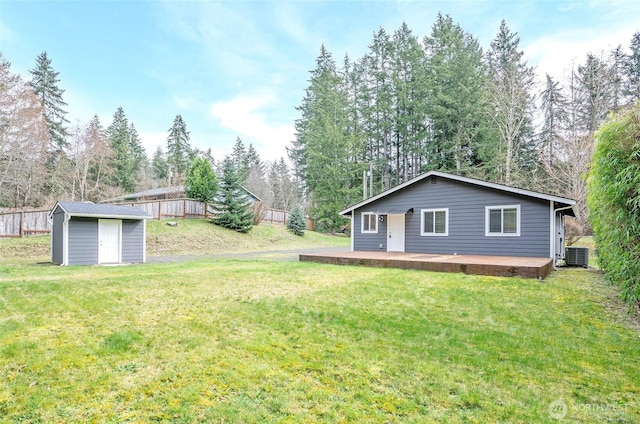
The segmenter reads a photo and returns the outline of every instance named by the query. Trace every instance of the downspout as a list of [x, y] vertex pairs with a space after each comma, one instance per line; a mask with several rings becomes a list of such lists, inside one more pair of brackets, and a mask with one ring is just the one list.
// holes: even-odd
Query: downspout
[[354, 213], [352, 210], [350, 218], [350, 237], [351, 245], [350, 247], [351, 251], [354, 251], [355, 242], [354, 244], [355, 230], [353, 225], [354, 223]]
[[552, 214], [553, 214], [551, 226], [553, 235], [551, 242], [552, 255], [553, 261], [552, 260], [554, 270], [557, 269], [556, 264], [556, 259], [555, 255], [556, 251], [556, 220], [557, 212], [573, 208], [573, 204], [569, 206], [561, 207], [560, 208], [552, 209]]
[[68, 266], [68, 248], [69, 232], [68, 227], [71, 216], [66, 212], [64, 213], [63, 228], [63, 255], [62, 266]]

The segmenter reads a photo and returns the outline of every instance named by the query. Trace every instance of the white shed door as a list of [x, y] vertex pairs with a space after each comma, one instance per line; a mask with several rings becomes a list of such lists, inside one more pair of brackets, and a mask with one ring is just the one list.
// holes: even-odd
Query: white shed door
[[99, 219], [98, 222], [98, 263], [120, 263], [121, 239], [121, 220], [103, 219]]
[[387, 230], [387, 251], [404, 252], [405, 250], [405, 215], [388, 215]]

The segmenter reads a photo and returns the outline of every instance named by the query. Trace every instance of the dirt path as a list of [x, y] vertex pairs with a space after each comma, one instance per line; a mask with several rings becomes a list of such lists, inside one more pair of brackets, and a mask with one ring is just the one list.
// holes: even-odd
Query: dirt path
[[146, 263], [164, 263], [181, 262], [206, 258], [220, 258], [243, 259], [251, 260], [252, 259], [282, 261], [298, 261], [299, 254], [308, 254], [330, 252], [339, 252], [348, 251], [351, 249], [348, 247], [333, 247], [287, 250], [273, 250], [233, 253], [223, 253], [211, 255], [178, 255], [156, 256], [147, 256]]

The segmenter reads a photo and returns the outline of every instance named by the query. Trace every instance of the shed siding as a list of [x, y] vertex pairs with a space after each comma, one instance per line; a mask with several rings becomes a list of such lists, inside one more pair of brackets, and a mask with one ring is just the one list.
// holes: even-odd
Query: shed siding
[[52, 262], [59, 264], [63, 264], [64, 258], [64, 212], [59, 207], [53, 212], [52, 225]]
[[69, 222], [68, 235], [68, 259], [69, 265], [92, 265], [98, 263], [98, 220], [94, 218], [90, 218], [72, 217]]
[[[386, 250], [386, 221], [379, 222], [378, 234], [361, 234], [360, 229], [362, 212], [390, 209], [409, 209], [413, 208], [414, 212], [406, 214], [405, 237], [405, 251], [426, 253], [494, 255], [538, 257], [549, 257], [550, 214], [548, 201], [538, 199], [438, 177], [433, 184], [433, 179], [426, 179], [380, 199], [354, 211], [355, 250], [373, 251]], [[517, 205], [521, 207], [520, 236], [490, 237], [485, 236], [485, 206]], [[420, 236], [420, 209], [437, 209], [449, 208], [449, 235], [445, 237], [430, 237]]]
[[122, 220], [122, 263], [138, 263], [143, 262], [144, 220]]

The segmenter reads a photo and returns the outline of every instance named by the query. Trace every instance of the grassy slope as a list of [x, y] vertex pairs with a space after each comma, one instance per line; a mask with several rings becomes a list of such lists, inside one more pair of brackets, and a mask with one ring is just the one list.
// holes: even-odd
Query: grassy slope
[[[170, 221], [179, 223], [177, 227], [169, 227], [166, 221], [151, 220], [147, 224], [147, 255], [207, 255], [220, 253], [243, 252], [266, 250], [299, 249], [319, 247], [348, 246], [350, 242], [346, 236], [333, 236], [307, 231], [302, 238], [289, 233], [283, 225], [264, 223], [254, 227], [248, 234], [242, 234], [216, 226], [204, 219], [175, 219]], [[50, 236], [42, 236], [20, 239], [10, 238], [0, 239], [0, 263], [22, 263], [45, 262], [50, 260]]]
[[558, 422], [549, 415], [549, 404], [560, 399], [568, 406], [567, 422], [640, 422], [640, 336], [598, 272], [576, 269], [558, 271], [545, 281], [527, 280], [398, 270], [327, 266], [307, 263], [227, 260], [202, 260], [187, 263], [115, 267], [4, 266], [0, 275], [0, 417], [0, 421], [86, 422], [164, 421], [169, 422], [479, 422]]

